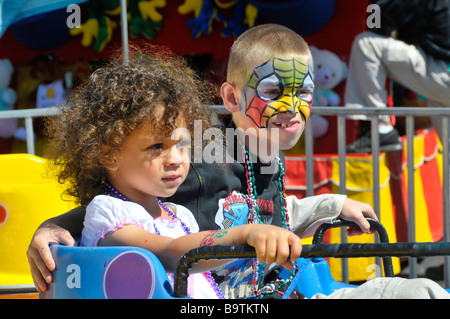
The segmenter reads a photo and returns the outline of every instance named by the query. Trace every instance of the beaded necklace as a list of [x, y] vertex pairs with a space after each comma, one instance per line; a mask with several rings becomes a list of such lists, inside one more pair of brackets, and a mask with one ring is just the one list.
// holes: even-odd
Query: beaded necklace
[[[238, 136], [238, 138], [243, 154], [245, 171], [246, 173], [247, 187], [247, 191], [249, 198], [249, 223], [262, 223], [257, 198], [257, 192], [252, 159], [249, 150], [243, 144]], [[259, 298], [265, 294], [269, 294], [278, 291], [273, 285], [270, 285], [263, 287], [265, 267], [265, 263], [260, 266], [260, 271], [258, 271], [258, 266], [254, 258], [252, 263], [253, 269], [253, 289], [250, 297]], [[285, 170], [279, 156], [276, 157], [279, 169], [279, 174], [278, 181], [282, 223], [282, 227], [290, 231], [289, 217], [287, 213], [287, 206], [285, 188]], [[291, 278], [284, 281], [282, 285], [289, 284], [297, 269], [297, 263], [294, 263], [294, 269], [291, 273]]]
[[[169, 216], [173, 220], [178, 220], [180, 223], [186, 235], [191, 233], [190, 228], [177, 216], [158, 198], [156, 198], [159, 205]], [[209, 282], [215, 293], [219, 299], [225, 299], [225, 298], [220, 288], [212, 276], [211, 272], [204, 272], [208, 282]], [[127, 197], [114, 188], [111, 184], [105, 182], [104, 184], [106, 188], [106, 195], [108, 195], [120, 199], [124, 201], [128, 201]], [[160, 230], [156, 227], [156, 223], [153, 223], [155, 232], [156, 235], [161, 235]]]
[[[261, 220], [260, 212], [257, 200], [257, 193], [253, 167], [253, 162], [248, 149], [241, 144], [244, 158], [244, 165], [246, 174], [247, 186], [247, 191], [250, 198], [250, 203], [249, 207], [252, 212], [249, 217], [251, 223], [255, 222], [262, 223]], [[280, 173], [278, 179], [279, 193], [281, 212], [281, 216], [283, 228], [290, 230], [289, 219], [287, 212], [287, 206], [285, 188], [285, 170], [279, 156], [276, 157], [279, 168]]]

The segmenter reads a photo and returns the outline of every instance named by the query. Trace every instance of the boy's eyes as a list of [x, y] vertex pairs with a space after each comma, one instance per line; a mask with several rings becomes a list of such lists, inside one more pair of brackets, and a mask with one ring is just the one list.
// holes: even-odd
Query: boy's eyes
[[307, 102], [310, 103], [313, 101], [314, 83], [311, 75], [308, 74], [304, 79], [302, 87], [298, 89], [296, 94], [298, 98]]
[[[281, 97], [283, 93], [284, 87], [280, 79], [274, 74], [265, 78], [260, 81], [257, 86], [257, 94], [262, 100], [269, 101], [273, 101], [277, 100]], [[296, 96], [304, 101], [311, 102], [313, 98], [313, 87], [312, 80], [310, 81], [309, 75], [306, 81], [305, 79], [304, 85], [296, 91]]]
[[313, 95], [311, 90], [303, 88], [300, 88], [296, 93], [296, 95], [298, 98], [307, 102], [311, 102], [313, 98]]
[[272, 74], [272, 75], [265, 78], [260, 81], [257, 86], [257, 93], [258, 95], [261, 99], [266, 101], [271, 100], [276, 100], [281, 96], [283, 91], [283, 87], [281, 82], [278, 77], [274, 74]]

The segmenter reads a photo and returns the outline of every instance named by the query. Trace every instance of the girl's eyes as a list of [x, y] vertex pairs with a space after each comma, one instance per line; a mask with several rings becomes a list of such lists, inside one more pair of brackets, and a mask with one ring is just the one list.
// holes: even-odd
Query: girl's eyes
[[156, 150], [164, 149], [163, 148], [163, 144], [161, 143], [157, 143], [155, 144], [150, 146], [149, 149]]
[[[177, 148], [188, 147], [190, 146], [190, 140], [188, 139], [184, 139], [176, 143]], [[164, 150], [165, 146], [163, 143], [157, 143], [152, 145], [147, 149], [154, 150]]]

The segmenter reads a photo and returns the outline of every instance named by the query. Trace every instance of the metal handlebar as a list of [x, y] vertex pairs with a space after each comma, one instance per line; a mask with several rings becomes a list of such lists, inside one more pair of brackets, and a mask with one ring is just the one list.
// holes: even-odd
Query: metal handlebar
[[[367, 219], [373, 228], [379, 233], [382, 243], [363, 244], [359, 243], [333, 244], [326, 244], [322, 243], [324, 233], [330, 228], [352, 226], [357, 224], [340, 220], [332, 224], [324, 224], [317, 230], [311, 245], [303, 245], [301, 254], [300, 256], [304, 258], [325, 258], [329, 257], [340, 258], [371, 257], [383, 257], [385, 272], [385, 276], [394, 276], [392, 268], [392, 261], [390, 257], [403, 257], [408, 256], [412, 257], [427, 256], [450, 256], [450, 242], [430, 243], [413, 243], [409, 242], [401, 243], [389, 243], [386, 230], [379, 222], [373, 219]], [[214, 259], [219, 260], [241, 258], [256, 258], [256, 253], [253, 247], [248, 245], [244, 245], [226, 246], [218, 245], [216, 246], [205, 246], [193, 249], [181, 257], [177, 265], [174, 275], [174, 291], [175, 297], [183, 297], [187, 296], [187, 279], [189, 275], [189, 270], [196, 263], [202, 260], [207, 260]]]
[[[356, 223], [340, 219], [339, 219], [330, 224], [323, 224], [317, 229], [313, 238], [313, 244], [319, 244], [323, 242], [323, 238], [326, 231], [332, 228], [341, 227], [357, 226]], [[389, 239], [388, 234], [386, 230], [382, 224], [377, 220], [370, 218], [366, 218], [370, 225], [370, 229], [376, 230], [382, 243], [389, 243]], [[383, 259], [384, 272], [386, 277], [393, 277], [394, 275], [392, 260], [391, 256], [385, 256], [381, 259]], [[352, 247], [351, 249], [356, 249], [356, 247]]]

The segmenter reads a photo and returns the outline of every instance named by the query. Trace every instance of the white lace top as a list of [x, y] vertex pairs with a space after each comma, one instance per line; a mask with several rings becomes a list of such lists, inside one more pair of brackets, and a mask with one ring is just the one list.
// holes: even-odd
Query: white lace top
[[[177, 238], [185, 235], [185, 232], [181, 225], [180, 221], [169, 218], [158, 218], [154, 219], [142, 206], [136, 203], [123, 200], [104, 195], [100, 195], [95, 197], [87, 207], [84, 225], [82, 232], [81, 245], [86, 246], [96, 246], [99, 240], [105, 236], [108, 232], [117, 230], [127, 225], [134, 224], [147, 231], [155, 234], [155, 225], [161, 235], [173, 238]], [[196, 299], [217, 298], [215, 291], [206, 277], [203, 273], [191, 274], [188, 278], [188, 296]], [[187, 225], [192, 233], [198, 232], [199, 230], [197, 222], [191, 212], [183, 206], [170, 203], [165, 203], [177, 216], [181, 220]], [[168, 274], [172, 282], [173, 284], [173, 279], [172, 274]]]

